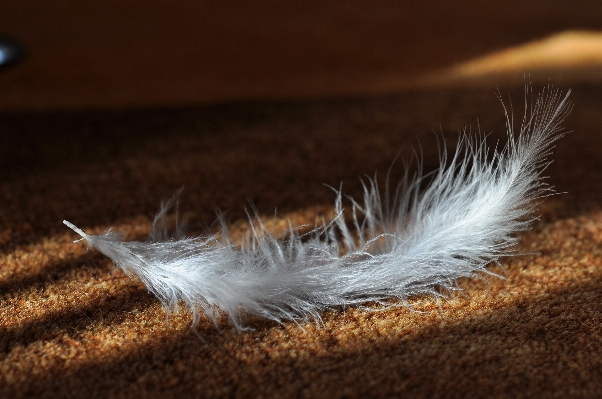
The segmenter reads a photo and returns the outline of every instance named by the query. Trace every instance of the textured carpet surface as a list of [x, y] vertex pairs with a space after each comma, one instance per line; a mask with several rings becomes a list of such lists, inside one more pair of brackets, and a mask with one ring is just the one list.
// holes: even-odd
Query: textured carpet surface
[[[110, 227], [125, 233], [127, 239], [145, 239], [159, 203], [184, 186], [179, 211], [188, 218], [191, 235], [215, 229], [215, 209], [224, 210], [234, 238], [249, 230], [244, 210], [251, 199], [267, 225], [279, 230], [290, 219], [294, 225], [315, 223], [319, 215], [332, 216], [334, 193], [323, 184], [338, 186], [342, 181], [347, 193], [360, 196], [362, 174], [384, 176], [397, 155], [412, 157], [412, 147], [421, 147], [426, 171], [438, 166], [438, 141], [442, 135], [451, 149], [464, 125], [490, 133], [491, 144], [504, 137], [504, 115], [492, 78], [484, 88], [416, 88], [395, 93], [297, 100], [256, 100], [198, 105], [219, 97], [168, 97], [164, 103], [158, 94], [131, 91], [125, 99], [112, 91], [95, 93], [65, 68], [62, 81], [44, 82], [24, 79], [41, 67], [35, 53], [21, 65], [0, 73], [0, 82], [13, 102], [0, 109], [0, 397], [96, 398], [117, 397], [459, 397], [602, 397], [602, 157], [598, 154], [602, 144], [602, 85], [556, 71], [572, 85], [574, 110], [564, 124], [571, 133], [557, 143], [553, 164], [544, 172], [559, 193], [539, 205], [541, 216], [531, 231], [520, 235], [520, 256], [506, 259], [490, 269], [504, 277], [461, 281], [464, 290], [445, 299], [411, 298], [412, 311], [405, 307], [335, 310], [323, 314], [324, 326], [308, 323], [279, 325], [249, 318], [250, 331], [238, 332], [224, 320], [218, 327], [203, 319], [196, 334], [190, 329], [191, 315], [184, 311], [167, 320], [159, 302], [135, 279], [126, 276], [97, 251], [90, 251], [61, 223], [64, 218], [92, 233], [102, 233]], [[552, 21], [584, 29], [594, 13], [581, 10], [582, 19], [555, 9], [542, 15], [541, 32], [516, 30], [512, 43], [554, 30]], [[502, 98], [521, 116], [523, 91], [520, 83], [499, 88]], [[52, 102], [52, 84], [62, 83], [66, 89]], [[114, 70], [107, 84], [116, 84], [125, 76]], [[400, 161], [391, 170], [393, 180], [403, 175]], [[22, 6], [9, 2], [17, 15]], [[341, 94], [333, 85], [324, 90]], [[23, 26], [14, 20], [4, 26]]]
[[[426, 297], [411, 300], [418, 313], [402, 307], [376, 312], [354, 309], [323, 314], [325, 326], [287, 324], [282, 326], [249, 319], [254, 331], [237, 332], [225, 322], [218, 329], [204, 320], [199, 329], [200, 339], [189, 329], [190, 315], [184, 312], [171, 318], [166, 327], [164, 310], [139, 282], [122, 274], [103, 256], [71, 241], [77, 237], [60, 223], [63, 217], [97, 234], [111, 226], [127, 233], [128, 239], [143, 239], [148, 232], [158, 203], [184, 185], [181, 207], [196, 234], [211, 228], [216, 206], [226, 211], [235, 234], [247, 230], [243, 210], [250, 197], [268, 222], [315, 223], [315, 215], [331, 213], [333, 193], [321, 183], [336, 185], [342, 180], [349, 194], [359, 194], [359, 175], [377, 171], [384, 174], [400, 149], [421, 142], [427, 169], [437, 165], [436, 136], [425, 127], [431, 114], [446, 122], [440, 130], [452, 146], [460, 120], [480, 118], [479, 123], [503, 133], [502, 108], [491, 90], [426, 92], [359, 100], [279, 104], [258, 103], [198, 109], [198, 127], [166, 125], [154, 135], [136, 135], [139, 115], [125, 118], [119, 113], [69, 115], [49, 114], [32, 123], [30, 116], [4, 118], [4, 127], [24, 137], [40, 123], [48, 127], [57, 122], [65, 135], [71, 122], [77, 133], [88, 123], [96, 128], [95, 139], [73, 135], [71, 145], [82, 150], [65, 154], [61, 140], [47, 142], [40, 156], [15, 155], [26, 170], [7, 176], [2, 184], [1, 351], [0, 376], [5, 397], [37, 396], [42, 397], [206, 395], [331, 397], [402, 394], [470, 397], [597, 396], [602, 389], [602, 267], [601, 160], [597, 153], [601, 140], [593, 117], [601, 105], [601, 88], [575, 87], [575, 110], [565, 124], [576, 131], [559, 142], [553, 165], [546, 171], [561, 194], [541, 204], [542, 218], [530, 232], [521, 236], [520, 251], [538, 254], [503, 260], [505, 278], [463, 282], [466, 291], [440, 303]], [[165, 110], [150, 113], [194, 125], [194, 110]], [[116, 128], [131, 129], [130, 142], [117, 140], [103, 130]], [[41, 167], [59, 153], [62, 165], [49, 170]]]

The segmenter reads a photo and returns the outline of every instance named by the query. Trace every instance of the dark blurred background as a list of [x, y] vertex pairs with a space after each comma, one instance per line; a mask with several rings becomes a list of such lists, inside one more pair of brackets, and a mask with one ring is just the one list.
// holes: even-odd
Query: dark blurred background
[[232, 100], [330, 97], [387, 93], [413, 88], [474, 84], [523, 84], [525, 72], [533, 79], [548, 80], [560, 85], [602, 81], [602, 4], [598, 1], [559, 1], [547, 0], [523, 1], [310, 1], [145, 1], [3, 0], [0, 6], [0, 33], [20, 40], [28, 53], [22, 62], [0, 70], [0, 111], [194, 105]]

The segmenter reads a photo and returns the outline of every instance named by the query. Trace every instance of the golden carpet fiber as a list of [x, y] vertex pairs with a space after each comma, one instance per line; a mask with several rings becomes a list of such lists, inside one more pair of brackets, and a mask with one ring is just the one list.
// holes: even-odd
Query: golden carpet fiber
[[[436, 129], [453, 148], [459, 128], [468, 123], [493, 131], [491, 143], [504, 135], [503, 110], [492, 90], [426, 90], [379, 97], [306, 102], [251, 102], [201, 107], [144, 109], [124, 111], [58, 111], [0, 114], [0, 160], [2, 179], [0, 186], [0, 396], [8, 398], [31, 397], [157, 397], [459, 397], [600, 397], [602, 393], [602, 182], [601, 132], [602, 86], [574, 86], [574, 111], [564, 125], [573, 132], [558, 143], [553, 164], [545, 172], [561, 194], [549, 198], [540, 206], [542, 216], [531, 231], [520, 236], [520, 252], [532, 254], [502, 260], [503, 269], [491, 268], [505, 277], [462, 281], [464, 291], [439, 302], [431, 298], [413, 298], [414, 311], [402, 306], [379, 312], [353, 308], [323, 314], [324, 326], [308, 323], [279, 325], [249, 318], [250, 331], [237, 332], [225, 321], [217, 328], [203, 319], [196, 335], [189, 327], [191, 315], [184, 311], [165, 322], [165, 311], [137, 280], [124, 275], [97, 251], [88, 251], [83, 243], [71, 243], [77, 236], [60, 223], [64, 218], [95, 234], [112, 227], [127, 234], [127, 239], [144, 239], [160, 202], [184, 186], [180, 209], [188, 219], [191, 233], [198, 234], [213, 228], [215, 208], [225, 211], [234, 235], [247, 231], [244, 209], [250, 198], [268, 223], [314, 223], [316, 215], [331, 213], [334, 194], [322, 184], [337, 186], [343, 180], [346, 193], [359, 195], [361, 174], [385, 173], [400, 149], [404, 157], [419, 143], [424, 153], [425, 169], [430, 170], [438, 165]], [[518, 115], [523, 92], [519, 87], [510, 93]], [[403, 173], [399, 161], [392, 171], [393, 179]]]

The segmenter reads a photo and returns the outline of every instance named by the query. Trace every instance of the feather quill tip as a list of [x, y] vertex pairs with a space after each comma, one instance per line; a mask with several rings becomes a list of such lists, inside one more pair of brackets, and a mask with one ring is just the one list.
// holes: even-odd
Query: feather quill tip
[[81, 236], [82, 238], [73, 241], [73, 243], [77, 243], [83, 240], [87, 240], [88, 236], [85, 232], [66, 220], [63, 220], [63, 224], [64, 224], [70, 228], [75, 232]]

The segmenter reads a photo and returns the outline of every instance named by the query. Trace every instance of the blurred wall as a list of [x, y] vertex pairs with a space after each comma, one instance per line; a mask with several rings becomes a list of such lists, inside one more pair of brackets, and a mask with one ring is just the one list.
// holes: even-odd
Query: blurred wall
[[[19, 39], [27, 47], [27, 57], [21, 64], [0, 70], [0, 110], [23, 109], [114, 107], [191, 104], [250, 98], [290, 98], [370, 94], [401, 90], [426, 84], [444, 84], [445, 71], [468, 61], [565, 31], [602, 32], [602, 3], [598, 1], [422, 1], [219, 1], [145, 1], [3, 0], [0, 15], [0, 32]], [[513, 79], [521, 83], [525, 72], [538, 70], [526, 64], [513, 71]], [[578, 79], [582, 72], [571, 75], [568, 79]]]

